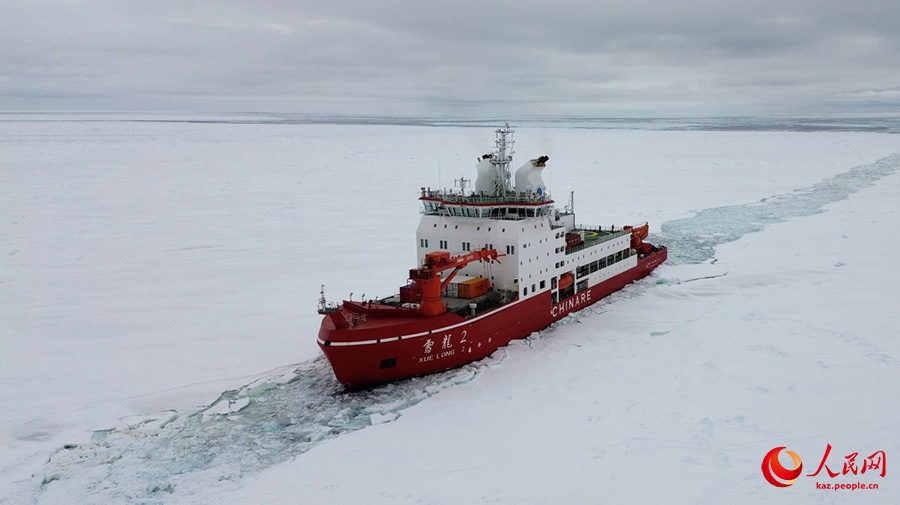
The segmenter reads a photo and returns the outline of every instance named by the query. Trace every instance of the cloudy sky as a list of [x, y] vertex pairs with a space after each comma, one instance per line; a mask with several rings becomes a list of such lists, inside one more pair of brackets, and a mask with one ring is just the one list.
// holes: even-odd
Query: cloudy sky
[[633, 115], [637, 116], [860, 112], [900, 113], [900, 0], [517, 0], [266, 0], [242, 1], [170, 0], [0, 0], [0, 110], [103, 110], [270, 111], [297, 113], [486, 115], [511, 114]]

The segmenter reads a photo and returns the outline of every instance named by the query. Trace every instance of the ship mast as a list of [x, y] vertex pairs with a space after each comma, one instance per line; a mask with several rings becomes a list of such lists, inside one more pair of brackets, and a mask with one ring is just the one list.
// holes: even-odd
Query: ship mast
[[497, 150], [490, 160], [492, 167], [491, 173], [492, 177], [492, 192], [494, 196], [504, 196], [512, 192], [511, 181], [511, 175], [509, 166], [514, 152], [512, 146], [514, 142], [511, 135], [515, 132], [511, 129], [507, 121], [505, 127], [495, 131], [497, 137], [495, 141]]

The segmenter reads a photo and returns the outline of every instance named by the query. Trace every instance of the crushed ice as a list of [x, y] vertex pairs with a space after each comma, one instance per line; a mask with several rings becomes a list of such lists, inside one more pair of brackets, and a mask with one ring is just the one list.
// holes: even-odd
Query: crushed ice
[[690, 217], [666, 222], [661, 225], [661, 233], [652, 235], [651, 240], [666, 245], [669, 249], [669, 261], [673, 263], [702, 263], [713, 258], [715, 246], [737, 240], [746, 234], [762, 231], [767, 225], [784, 222], [789, 219], [823, 212], [826, 205], [848, 198], [852, 194], [871, 186], [884, 177], [895, 173], [900, 165], [900, 154], [894, 154], [867, 165], [860, 166], [805, 188], [798, 189], [790, 193], [765, 198], [755, 203], [705, 209]]
[[115, 429], [96, 431], [88, 443], [66, 447], [53, 455], [35, 481], [47, 498], [70, 495], [77, 490], [99, 503], [124, 502], [151, 503], [162, 496], [177, 492], [183, 496], [194, 494], [198, 482], [232, 481], [293, 458], [326, 440], [373, 425], [397, 420], [404, 410], [447, 388], [473, 381], [484, 367], [492, 366], [503, 360], [504, 352], [499, 350], [494, 356], [459, 369], [356, 391], [345, 390], [335, 379], [324, 356], [296, 366], [289, 374], [266, 378], [238, 389], [224, 392], [215, 402], [198, 412], [183, 416], [174, 411], [122, 419]]

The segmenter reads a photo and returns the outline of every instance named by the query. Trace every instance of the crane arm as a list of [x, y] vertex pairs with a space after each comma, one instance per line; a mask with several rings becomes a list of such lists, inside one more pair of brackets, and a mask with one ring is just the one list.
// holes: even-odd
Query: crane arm
[[[494, 249], [481, 248], [483, 249], [452, 257], [449, 252], [441, 251], [427, 253], [421, 267], [410, 270], [410, 279], [415, 282], [416, 290], [421, 296], [420, 312], [425, 315], [432, 316], [446, 312], [446, 308], [441, 299], [441, 292], [455, 276], [459, 270], [472, 262], [482, 260], [497, 261], [501, 255]], [[443, 281], [438, 275], [440, 271], [453, 270]]]
[[428, 253], [426, 254], [423, 266], [420, 270], [428, 269], [435, 273], [455, 268], [457, 269], [462, 268], [475, 261], [484, 260], [498, 261], [498, 257], [503, 256], [495, 249], [482, 248], [482, 249], [456, 256], [451, 256], [450, 253], [441, 251]]

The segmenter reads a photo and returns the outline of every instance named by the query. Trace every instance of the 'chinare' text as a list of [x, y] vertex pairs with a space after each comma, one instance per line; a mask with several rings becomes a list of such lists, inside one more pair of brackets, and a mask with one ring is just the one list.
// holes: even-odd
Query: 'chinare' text
[[586, 290], [558, 303], [551, 308], [551, 316], [555, 318], [562, 314], [569, 312], [577, 308], [587, 304], [591, 301], [591, 290]]

